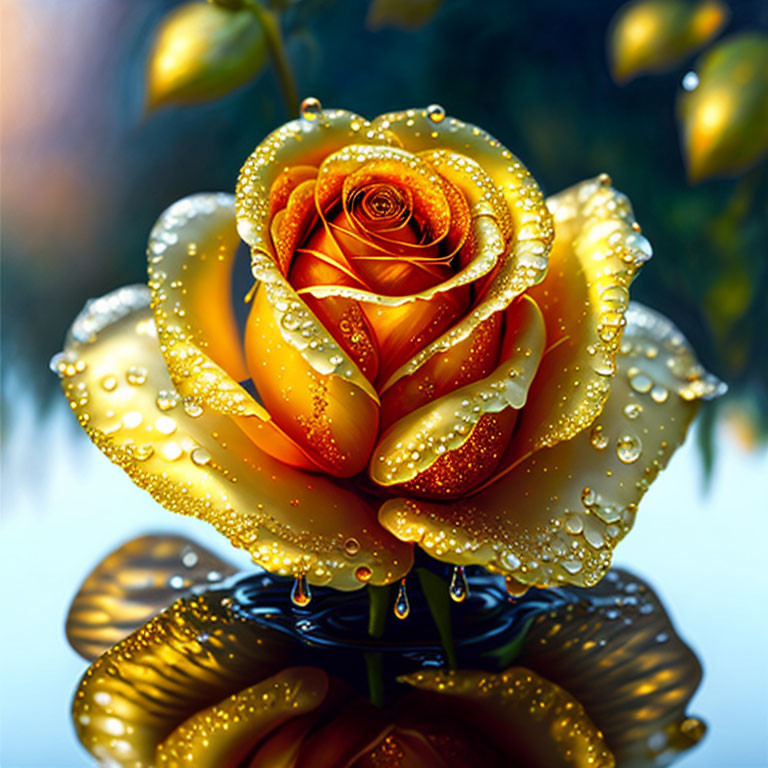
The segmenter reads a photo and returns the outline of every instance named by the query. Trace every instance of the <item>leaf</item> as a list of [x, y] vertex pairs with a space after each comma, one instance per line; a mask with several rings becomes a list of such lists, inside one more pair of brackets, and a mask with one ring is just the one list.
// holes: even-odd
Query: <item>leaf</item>
[[727, 38], [705, 54], [697, 65], [698, 86], [689, 92], [684, 92], [679, 96], [678, 109], [682, 132], [683, 150], [691, 180], [696, 181], [715, 176], [728, 176], [739, 175], [757, 163], [768, 151], [768, 36], [756, 32]]
[[385, 630], [387, 618], [390, 612], [390, 606], [392, 601], [393, 589], [393, 585], [378, 586], [372, 585], [368, 585], [369, 607], [369, 624], [368, 631], [370, 636], [377, 639], [382, 637]]
[[702, 0], [696, 3], [685, 0], [640, 0], [623, 5], [614, 16], [608, 36], [608, 50], [612, 74], [615, 82], [623, 84], [643, 73], [656, 73], [668, 71], [689, 55], [715, 37], [725, 27], [729, 14], [727, 7], [717, 0]]
[[425, 568], [416, 568], [416, 573], [425, 599], [438, 632], [450, 668], [457, 669], [457, 662], [451, 626], [451, 604], [448, 583], [443, 579]]
[[265, 66], [268, 53], [266, 39], [262, 26], [249, 10], [235, 10], [203, 2], [188, 2], [172, 10], [162, 21], [156, 33], [149, 59], [147, 78], [147, 101], [149, 110], [168, 104], [182, 105], [212, 100], [245, 84], [256, 77]]

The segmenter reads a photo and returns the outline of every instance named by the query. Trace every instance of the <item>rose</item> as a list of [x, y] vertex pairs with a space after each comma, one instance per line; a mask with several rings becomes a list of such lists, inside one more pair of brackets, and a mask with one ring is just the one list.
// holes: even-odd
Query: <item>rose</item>
[[[684, 436], [699, 399], [718, 393], [720, 384], [701, 369], [681, 334], [664, 317], [628, 301], [629, 281], [651, 252], [626, 199], [601, 175], [544, 201], [537, 185], [516, 157], [482, 130], [446, 116], [439, 107], [384, 115], [371, 122], [342, 110], [323, 110], [309, 99], [300, 118], [281, 127], [259, 145], [241, 171], [235, 204], [228, 195], [197, 195], [178, 202], [160, 217], [149, 243], [149, 289], [128, 287], [90, 304], [74, 324], [64, 354], [55, 361], [71, 404], [91, 438], [164, 506], [208, 520], [267, 569], [344, 589], [399, 580], [410, 570], [414, 541], [438, 559], [459, 565], [478, 564], [509, 576], [512, 589], [569, 582], [591, 586], [608, 570], [613, 546], [632, 526], [638, 501]], [[250, 248], [254, 286], [231, 285], [239, 232]], [[233, 306], [247, 291], [250, 308], [242, 340]]]
[[[98, 565], [75, 598], [67, 624], [76, 649], [96, 659], [82, 679], [72, 710], [81, 743], [104, 764], [134, 766], [313, 766], [466, 766], [471, 764], [537, 766], [650, 766], [668, 763], [699, 740], [706, 727], [685, 711], [702, 675], [696, 656], [677, 636], [657, 596], [633, 574], [614, 570], [599, 586], [587, 592], [570, 588], [511, 605], [494, 579], [473, 580], [473, 595], [461, 608], [473, 619], [461, 627], [475, 638], [459, 647], [461, 660], [484, 666], [483, 670], [418, 669], [420, 655], [395, 653], [390, 641], [367, 637], [361, 648], [356, 632], [367, 626], [364, 597], [345, 596], [344, 623], [327, 622], [330, 602], [337, 609], [341, 598], [325, 593], [316, 609], [295, 622], [288, 616], [265, 617], [266, 607], [286, 604], [286, 587], [255, 575], [227, 587], [203, 586], [209, 567], [226, 574], [232, 568], [187, 539], [153, 536], [127, 542]], [[365, 699], [364, 650], [378, 650], [388, 706], [376, 707]], [[184, 573], [187, 590], [198, 580], [204, 582], [183, 598], [167, 581], [170, 573]], [[498, 649], [488, 654], [481, 638], [489, 612]], [[142, 605], [163, 606], [168, 606], [153, 618], [142, 616]], [[423, 633], [422, 615], [413, 617], [414, 633]], [[305, 645], [306, 632], [324, 641]], [[108, 633], [114, 638], [115, 647], [102, 647]], [[527, 622], [507, 618], [515, 612], [531, 619]], [[509, 646], [517, 652], [510, 668]]]

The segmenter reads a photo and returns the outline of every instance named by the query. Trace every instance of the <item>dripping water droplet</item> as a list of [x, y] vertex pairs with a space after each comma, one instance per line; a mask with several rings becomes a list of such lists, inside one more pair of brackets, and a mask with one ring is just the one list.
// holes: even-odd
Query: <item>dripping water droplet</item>
[[433, 122], [438, 124], [442, 122], [445, 118], [445, 109], [441, 105], [433, 104], [428, 106], [426, 111], [429, 119]]
[[400, 583], [397, 597], [395, 602], [394, 613], [397, 618], [403, 620], [407, 618], [410, 612], [410, 608], [406, 588], [406, 579], [403, 578]]
[[300, 107], [300, 113], [302, 118], [310, 122], [313, 122], [318, 120], [322, 113], [322, 106], [319, 100], [314, 97], [308, 97], [303, 100]]
[[296, 576], [290, 595], [292, 603], [299, 607], [303, 607], [309, 604], [311, 600], [311, 593], [309, 585], [306, 578], [306, 574], [303, 573]]
[[462, 602], [469, 596], [469, 587], [464, 566], [456, 566], [453, 570], [452, 576], [449, 588], [449, 593], [452, 600], [457, 603]]

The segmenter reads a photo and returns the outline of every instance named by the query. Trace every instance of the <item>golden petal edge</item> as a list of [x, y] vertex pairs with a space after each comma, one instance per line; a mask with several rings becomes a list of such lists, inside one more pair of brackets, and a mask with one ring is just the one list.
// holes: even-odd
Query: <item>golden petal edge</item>
[[[376, 525], [375, 511], [362, 499], [331, 481], [284, 465], [257, 448], [230, 418], [177, 397], [173, 409], [165, 408], [167, 393], [174, 391], [158, 345], [146, 287], [136, 286], [119, 290], [91, 303], [76, 321], [66, 349], [56, 361], [64, 391], [77, 418], [94, 443], [135, 482], [169, 510], [197, 517], [214, 525], [234, 546], [246, 549], [256, 562], [279, 575], [305, 574], [310, 582], [350, 590], [363, 586], [355, 576], [357, 568], [366, 567], [373, 583], [387, 583], [403, 576], [410, 568], [413, 553]], [[355, 540], [356, 547], [344, 548], [348, 540]]]
[[701, 398], [716, 396], [724, 387], [700, 367], [683, 335], [665, 317], [634, 303], [628, 313], [628, 323], [608, 401], [592, 427], [552, 447], [540, 450], [469, 499], [445, 504], [403, 498], [387, 501], [378, 512], [382, 525], [403, 540], [417, 542], [433, 557], [456, 564], [478, 564], [528, 585], [553, 586], [563, 583], [592, 586], [608, 571], [614, 547], [633, 526], [639, 500], [684, 438]]
[[126, 542], [102, 559], [86, 578], [71, 603], [66, 620], [66, 635], [71, 646], [87, 660], [92, 661], [196, 586], [213, 584], [234, 575], [237, 571], [235, 567], [192, 540], [185, 537], [168, 534], [153, 534], [139, 537]]

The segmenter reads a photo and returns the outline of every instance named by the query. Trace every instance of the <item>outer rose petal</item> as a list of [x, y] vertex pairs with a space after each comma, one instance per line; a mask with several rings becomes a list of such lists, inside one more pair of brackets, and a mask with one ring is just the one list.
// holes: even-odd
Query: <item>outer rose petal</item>
[[[378, 401], [369, 396], [370, 383], [365, 391], [344, 377], [318, 371], [284, 335], [281, 329], [280, 308], [271, 303], [269, 288], [263, 285], [257, 289], [248, 320], [245, 345], [250, 373], [259, 394], [281, 428], [325, 471], [338, 476], [347, 477], [358, 473], [366, 464], [378, 432]], [[345, 354], [337, 346], [339, 359]], [[325, 343], [337, 344], [328, 337]], [[286, 322], [282, 314], [282, 326]]]
[[693, 746], [704, 734], [706, 726], [696, 718], [687, 716], [685, 709], [701, 680], [702, 668], [691, 650], [678, 636], [660, 601], [649, 586], [633, 574], [613, 568], [602, 582], [584, 593], [584, 603], [567, 603], [535, 619], [526, 636], [523, 650], [516, 663], [546, 675], [578, 700], [601, 731], [620, 766], [647, 768], [671, 763], [679, 753]]
[[217, 768], [240, 765], [252, 747], [288, 721], [317, 708], [324, 701], [328, 688], [328, 678], [321, 669], [310, 667], [297, 667], [284, 670], [272, 677], [237, 693], [215, 705], [196, 713], [182, 724], [157, 747], [157, 767], [178, 768], [193, 765], [197, 768]]
[[426, 704], [432, 712], [443, 709], [448, 713], [460, 710], [466, 723], [474, 725], [515, 764], [543, 766], [550, 768], [613, 768], [615, 762], [600, 733], [579, 702], [563, 689], [527, 669], [513, 667], [499, 674], [469, 671], [448, 672], [443, 670], [431, 670], [414, 673], [400, 679], [423, 691], [430, 691], [436, 695]]
[[613, 547], [631, 529], [639, 500], [682, 440], [697, 409], [696, 399], [718, 394], [722, 387], [699, 367], [684, 337], [664, 318], [640, 305], [632, 305], [610, 397], [595, 426], [551, 448], [541, 450], [471, 498], [446, 505], [398, 498], [384, 504], [379, 513], [380, 522], [402, 540], [419, 542], [433, 557], [456, 564], [479, 564], [528, 585], [552, 586], [565, 581], [586, 586], [596, 584], [609, 568]]
[[148, 272], [156, 327], [166, 365], [179, 392], [218, 412], [235, 416], [239, 425], [263, 450], [292, 465], [311, 468], [313, 463], [271, 422], [270, 414], [238, 383], [248, 377], [240, 336], [234, 318], [231, 280], [236, 251], [240, 241], [234, 224], [234, 196], [222, 194], [196, 194], [176, 202], [161, 215], [151, 233], [148, 248]]
[[570, 438], [592, 423], [601, 410], [609, 394], [629, 299], [629, 286], [639, 266], [651, 256], [649, 242], [637, 230], [627, 198], [609, 186], [606, 176], [581, 183], [547, 200], [555, 219], [555, 238], [546, 279], [528, 292], [540, 306], [547, 325], [547, 351], [532, 387], [528, 405], [522, 414], [518, 431], [503, 464], [512, 465], [536, 450]]
[[106, 556], [90, 573], [73, 599], [66, 619], [66, 632], [69, 643], [82, 656], [91, 662], [196, 586], [207, 585], [236, 574], [237, 569], [192, 540], [180, 536], [166, 535], [146, 535], [127, 542]]
[[[388, 486], [406, 483], [449, 460], [439, 483], [428, 483], [434, 492], [456, 492], [455, 480], [464, 492], [476, 484], [465, 487], [467, 474], [487, 469], [493, 451], [497, 459], [505, 446], [511, 424], [497, 424], [490, 433], [504, 432], [505, 438], [500, 446], [487, 434], [474, 445], [472, 439], [484, 416], [522, 409], [543, 352], [545, 340], [544, 321], [536, 304], [524, 296], [507, 311], [508, 337], [503, 341], [499, 366], [486, 377], [457, 389], [409, 413], [390, 427], [377, 444], [370, 466], [370, 476], [378, 484]], [[469, 444], [473, 448], [461, 463], [463, 472], [451, 461], [452, 455]]]
[[[284, 575], [306, 573], [310, 582], [348, 590], [362, 586], [353, 574], [362, 564], [371, 569], [374, 583], [391, 582], [408, 572], [412, 555], [375, 524], [375, 513], [361, 498], [330, 481], [287, 466], [258, 449], [228, 417], [196, 405], [160, 410], [157, 393], [174, 391], [158, 346], [146, 288], [138, 287], [119, 290], [90, 304], [75, 322], [62, 360], [63, 388], [82, 426], [101, 450], [167, 509], [206, 520], [267, 569]], [[353, 559], [345, 555], [344, 542], [351, 537], [357, 540], [359, 551]]]

